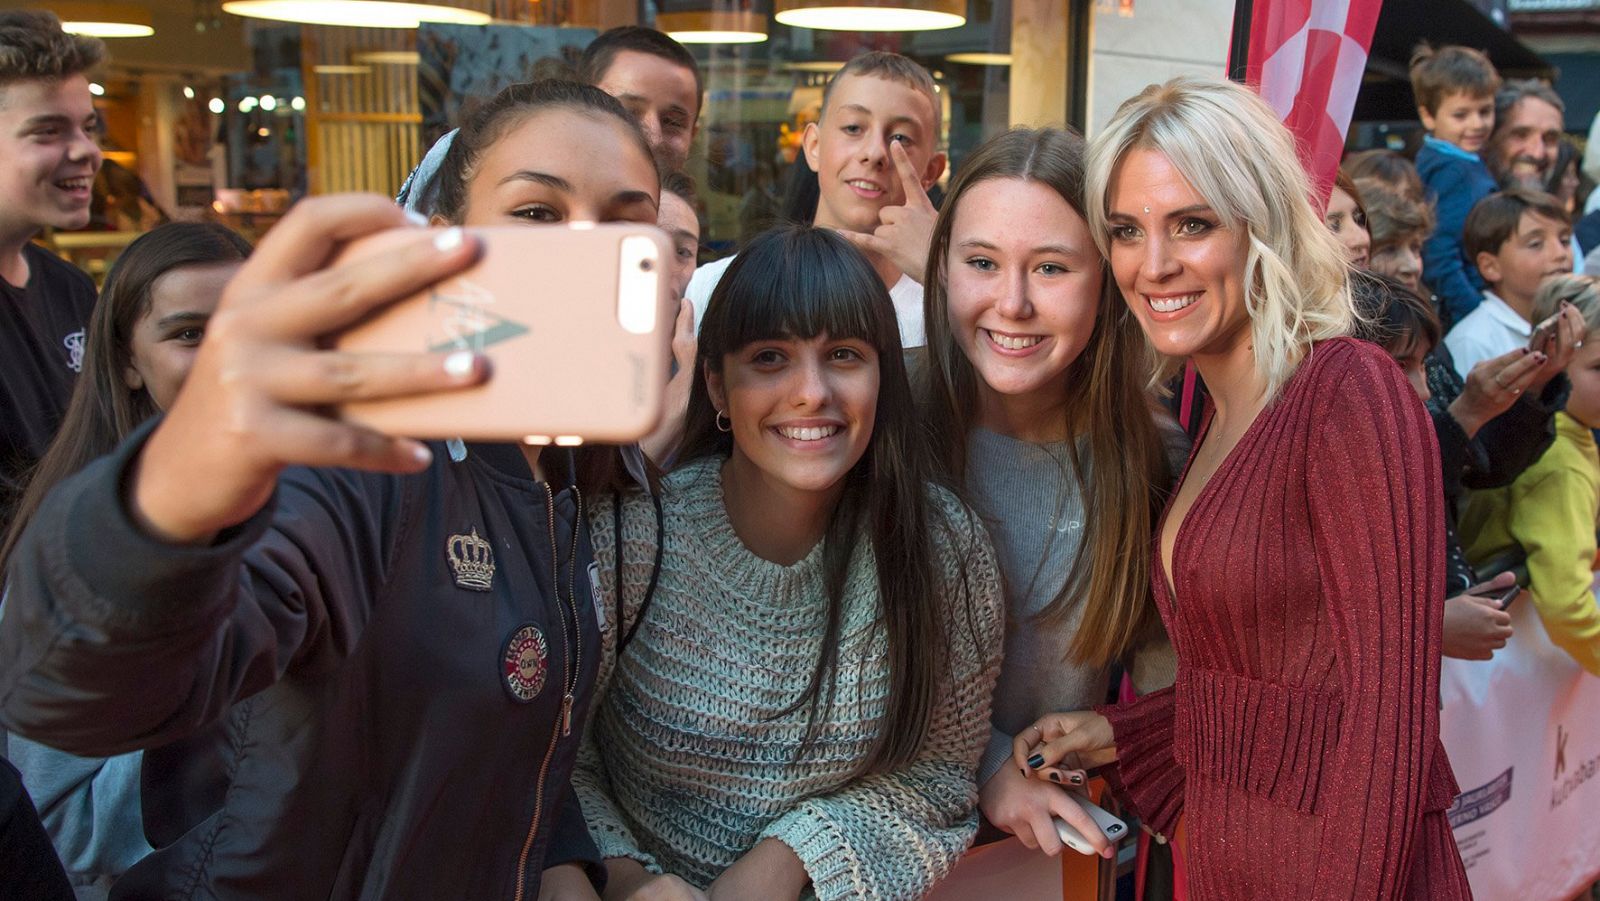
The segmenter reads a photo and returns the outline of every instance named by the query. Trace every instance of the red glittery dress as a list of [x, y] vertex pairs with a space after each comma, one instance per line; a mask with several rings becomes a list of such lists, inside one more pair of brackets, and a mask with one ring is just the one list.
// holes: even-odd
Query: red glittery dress
[[1151, 829], [1168, 833], [1179, 813], [1185, 815], [1191, 897], [1198, 899], [1452, 899], [1472, 897], [1445, 813], [1458, 789], [1438, 736], [1444, 545], [1440, 462], [1430, 419], [1402, 372], [1381, 350], [1349, 338], [1320, 342], [1199, 493], [1176, 537], [1172, 596], [1162, 570], [1158, 530], [1153, 576], [1156, 600], [1180, 661], [1175, 685], [1124, 707], [1101, 708], [1111, 722], [1120, 756], [1111, 778]]

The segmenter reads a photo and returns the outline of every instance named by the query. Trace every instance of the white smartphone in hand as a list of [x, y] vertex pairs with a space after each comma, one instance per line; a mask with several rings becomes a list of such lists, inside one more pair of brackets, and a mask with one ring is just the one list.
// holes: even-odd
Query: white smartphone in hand
[[[1083, 796], [1074, 795], [1074, 799], [1090, 816], [1108, 839], [1114, 845], [1129, 834], [1127, 824]], [[1053, 818], [1058, 836], [1065, 845], [1085, 855], [1096, 856], [1097, 852], [1078, 830], [1060, 818]]]

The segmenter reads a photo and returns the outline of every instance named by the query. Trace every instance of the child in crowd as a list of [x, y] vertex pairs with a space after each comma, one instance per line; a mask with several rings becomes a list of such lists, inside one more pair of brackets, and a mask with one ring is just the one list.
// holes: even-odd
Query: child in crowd
[[0, 12], [0, 177], [0, 528], [5, 524], [21, 490], [23, 475], [49, 446], [83, 363], [85, 329], [97, 295], [90, 277], [31, 242], [44, 229], [78, 229], [89, 222], [92, 184], [103, 160], [97, 143], [98, 117], [85, 73], [104, 60], [104, 47], [98, 39], [64, 33], [54, 14], [30, 10]]
[[1143, 376], [1145, 341], [1114, 290], [1083, 210], [1085, 142], [1078, 135], [1057, 129], [1013, 129], [988, 140], [969, 157], [951, 186], [935, 228], [927, 275], [928, 385], [922, 406], [947, 476], [963, 487], [994, 539], [1006, 596], [1008, 629], [987, 747], [979, 769], [980, 807], [989, 824], [1052, 856], [1063, 848], [1051, 818], [1066, 820], [1106, 857], [1114, 848], [1064, 785], [1026, 778], [1010, 762], [1013, 739], [1045, 713], [1081, 709], [1106, 700], [1113, 664], [1130, 661], [1141, 692], [1170, 685], [1175, 661], [1158, 622], [1148, 577], [1155, 518], [1188, 444], [1174, 422], [1156, 414]]
[[1495, 180], [1479, 155], [1494, 128], [1495, 94], [1501, 83], [1497, 72], [1484, 53], [1458, 45], [1435, 49], [1423, 44], [1413, 55], [1410, 73], [1418, 114], [1428, 133], [1416, 158], [1417, 171], [1438, 212], [1438, 227], [1425, 244], [1423, 264], [1429, 287], [1440, 297], [1446, 322], [1458, 322], [1479, 304], [1484, 283], [1473, 267], [1473, 256], [1463, 252], [1462, 234], [1465, 220], [1476, 203], [1497, 189]]
[[1352, 179], [1376, 179], [1384, 183], [1392, 190], [1410, 199], [1421, 201], [1427, 199], [1427, 192], [1413, 162], [1397, 152], [1382, 148], [1377, 148], [1351, 154], [1342, 164], [1339, 171]]
[[519, 442], [425, 444], [356, 427], [329, 412], [348, 402], [440, 393], [483, 383], [489, 367], [475, 354], [343, 355], [327, 349], [326, 338], [373, 311], [458, 273], [476, 261], [482, 246], [464, 227], [541, 220], [656, 223], [659, 185], [656, 163], [635, 120], [613, 97], [592, 86], [548, 80], [508, 87], [464, 122], [435, 182], [438, 231], [415, 230], [379, 257], [329, 265], [330, 246], [407, 224], [401, 210], [377, 195], [305, 199], [275, 227], [229, 285], [185, 387], [166, 415], [49, 492], [12, 552], [0, 637], [0, 717], [9, 729], [76, 754], [110, 755], [145, 748], [145, 767], [164, 776], [144, 783], [144, 827], [154, 850], [124, 874], [113, 891], [121, 897], [316, 898], [394, 897], [593, 898], [600, 864], [569, 783], [602, 649], [587, 570], [592, 560], [584, 500], [628, 484], [611, 448], [545, 449]]
[[1426, 290], [1423, 285], [1423, 246], [1434, 226], [1433, 211], [1427, 201], [1411, 198], [1393, 190], [1385, 183], [1371, 179], [1361, 179], [1356, 182], [1366, 213], [1371, 236], [1370, 260], [1366, 268], [1399, 281], [1412, 291], [1424, 296]]
[[[941, 105], [930, 73], [915, 61], [891, 52], [868, 52], [855, 57], [828, 81], [818, 122], [807, 125], [802, 142], [807, 163], [818, 177], [819, 197], [812, 225], [837, 229], [866, 253], [894, 301], [905, 349], [924, 345], [922, 278], [927, 259], [928, 239], [936, 213], [925, 192], [944, 172], [946, 158], [939, 150]], [[699, 321], [720, 278], [731, 262], [731, 257], [701, 266], [687, 290]]]
[[[1461, 479], [1469, 456], [1482, 453], [1449, 411], [1430, 404], [1429, 409], [1439, 443], [1447, 502], [1445, 506], [1446, 569], [1445, 602], [1442, 654], [1463, 659], [1488, 659], [1511, 637], [1510, 617], [1482, 593], [1465, 593], [1480, 581], [1469, 564], [1458, 540], [1452, 499], [1461, 493]], [[1354, 334], [1383, 348], [1399, 365], [1424, 403], [1431, 399], [1425, 360], [1441, 338], [1439, 321], [1431, 305], [1409, 287], [1392, 278], [1370, 273], [1356, 273], [1351, 280], [1352, 293], [1359, 316]], [[1519, 368], [1502, 374], [1514, 379], [1518, 372], [1534, 368], [1535, 361], [1528, 359], [1516, 364]], [[1508, 574], [1491, 583], [1493, 588], [1508, 589], [1514, 580]]]
[[1337, 174], [1324, 215], [1324, 224], [1334, 233], [1345, 250], [1347, 260], [1354, 269], [1365, 269], [1369, 264], [1372, 240], [1361, 191], [1344, 171], [1340, 170]]
[[[1472, 493], [1460, 522], [1470, 558], [1478, 562], [1519, 550], [1526, 554], [1529, 591], [1550, 639], [1589, 672], [1600, 676], [1600, 613], [1593, 590], [1597, 519], [1600, 515], [1600, 459], [1593, 431], [1600, 427], [1600, 341], [1590, 341], [1577, 351], [1566, 370], [1572, 387], [1564, 410], [1557, 414], [1557, 438], [1546, 452], [1508, 488]], [[1600, 279], [1567, 274], [1548, 279], [1538, 293], [1533, 308], [1535, 318], [1552, 316], [1565, 305], [1577, 310], [1591, 330], [1600, 329]]]
[[1000, 661], [1004, 612], [994, 554], [982, 525], [950, 492], [935, 486], [930, 452], [912, 399], [893, 307], [878, 275], [863, 255], [830, 230], [794, 225], [758, 236], [728, 267], [705, 314], [680, 466], [663, 481], [660, 514], [640, 492], [603, 500], [592, 516], [600, 583], [608, 597], [601, 695], [573, 782], [610, 875], [607, 897], [798, 899], [919, 899], [957, 863], [977, 828], [973, 774], [988, 734], [989, 708]]
[[[209, 223], [169, 223], [140, 236], [118, 256], [87, 329], [83, 370], [56, 438], [33, 472], [0, 549], [0, 573], [15, 542], [50, 489], [100, 456], [110, 452], [141, 423], [172, 404], [190, 368], [209, 319], [227, 283], [251, 251], [244, 238], [222, 226]], [[81, 900], [92, 895], [151, 851], [142, 827], [139, 785], [142, 755], [137, 752], [108, 759], [76, 757], [13, 735], [6, 754], [17, 765]]]
[[[1479, 362], [1529, 344], [1534, 335], [1533, 298], [1547, 276], [1571, 273], [1570, 225], [1558, 200], [1546, 194], [1511, 188], [1484, 198], [1465, 220], [1464, 247], [1488, 286], [1481, 303], [1451, 328], [1444, 341], [1462, 378]], [[1574, 312], [1564, 317], [1559, 327], [1571, 330], [1581, 327], [1583, 318]], [[1565, 352], [1569, 346], [1564, 342], [1558, 351], [1544, 346], [1531, 348], [1539, 352]], [[1569, 360], [1561, 359], [1556, 366], [1564, 368]]]

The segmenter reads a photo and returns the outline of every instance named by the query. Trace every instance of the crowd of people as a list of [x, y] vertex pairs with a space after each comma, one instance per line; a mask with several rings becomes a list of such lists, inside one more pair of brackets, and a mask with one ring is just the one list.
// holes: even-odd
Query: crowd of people
[[[1599, 493], [1600, 281], [1576, 273], [1582, 202], [1569, 190], [1558, 97], [1541, 83], [1502, 83], [1483, 54], [1456, 46], [1419, 51], [1412, 75], [1426, 137], [1414, 160], [1383, 149], [1350, 156], [1323, 210], [1283, 125], [1250, 90], [1223, 80], [1179, 78], [1131, 97], [1091, 142], [1064, 128], [1012, 128], [985, 141], [950, 178], [937, 208], [926, 193], [945, 175], [939, 99], [928, 71], [893, 52], [862, 53], [833, 76], [802, 146], [816, 192], [804, 215], [701, 267], [689, 158], [703, 87], [694, 57], [659, 31], [629, 26], [600, 34], [570, 77], [518, 83], [473, 109], [391, 198], [349, 195], [303, 199], [255, 248], [217, 224], [163, 224], [126, 248], [102, 288], [32, 242], [42, 229], [82, 227], [100, 157], [87, 78], [104, 50], [39, 12], [0, 13], [0, 456], [5, 466], [0, 623], [0, 894], [19, 897], [684, 899], [921, 898], [947, 876], [974, 841], [1008, 835], [1043, 855], [1063, 852], [1062, 822], [1106, 859], [1116, 855], [1081, 794], [1094, 775], [1157, 842], [1184, 831], [1186, 877], [1196, 898], [1470, 898], [1446, 811], [1459, 790], [1438, 733], [1441, 658], [1487, 659], [1513, 638], [1506, 604], [1525, 593], [1557, 645], [1600, 674], [1600, 617], [1591, 587]], [[478, 226], [580, 221], [658, 224], [672, 239], [673, 366], [662, 427], [635, 447], [427, 442], [365, 430], [333, 413], [343, 403], [459, 391], [495, 376], [472, 351], [390, 356], [339, 352], [329, 339], [366, 315], [475, 264]], [[349, 262], [338, 248], [386, 229], [405, 235], [389, 251]], [[1193, 417], [1174, 417], [1174, 383], [1204, 385]]]

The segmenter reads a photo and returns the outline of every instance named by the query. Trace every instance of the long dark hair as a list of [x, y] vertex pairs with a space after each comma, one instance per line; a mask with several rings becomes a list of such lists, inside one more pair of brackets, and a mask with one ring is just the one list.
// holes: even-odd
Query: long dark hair
[[[556, 107], [590, 115], [613, 117], [621, 126], [655, 172], [656, 166], [647, 141], [637, 122], [615, 98], [594, 86], [560, 79], [546, 79], [508, 86], [472, 113], [462, 125], [424, 194], [422, 207], [457, 225], [465, 219], [469, 185], [485, 152], [509, 130], [540, 110]], [[627, 490], [635, 484], [618, 448], [602, 445], [584, 445], [569, 455], [549, 454], [547, 465], [558, 471], [565, 469], [570, 455], [572, 471], [561, 473], [587, 493]], [[644, 475], [653, 488], [659, 472], [641, 453], [640, 462], [645, 470]]]
[[889, 708], [860, 772], [889, 771], [914, 759], [927, 737], [949, 637], [941, 617], [941, 602], [948, 592], [965, 592], [965, 584], [942, 585], [935, 566], [932, 530], [951, 527], [931, 507], [932, 462], [916, 419], [894, 308], [879, 277], [861, 253], [829, 230], [791, 224], [758, 235], [736, 257], [713, 292], [701, 326], [697, 366], [701, 375], [692, 386], [680, 459], [686, 462], [710, 456], [725, 457], [733, 452], [732, 434], [720, 431], [704, 374], [722, 372], [725, 357], [752, 342], [784, 337], [808, 339], [821, 335], [870, 343], [878, 357], [880, 383], [876, 417], [867, 451], [845, 477], [845, 490], [830, 519], [823, 541], [824, 585], [828, 601], [822, 656], [803, 695], [780, 716], [809, 706], [807, 746], [816, 734], [820, 704], [831, 703], [836, 684], [844, 596], [850, 561], [864, 531], [876, 563], [881, 621], [886, 631], [890, 677]]
[[[1102, 289], [1090, 341], [1061, 377], [1072, 389], [1066, 411], [1070, 473], [1083, 499], [1086, 530], [1059, 594], [1039, 615], [1045, 622], [1059, 622], [1080, 598], [1085, 605], [1082, 621], [1066, 653], [1076, 663], [1104, 666], [1121, 657], [1154, 626], [1155, 612], [1149, 579], [1153, 530], [1171, 482], [1170, 465], [1142, 375], [1149, 370], [1146, 344], [1102, 260]], [[1085, 142], [1079, 135], [1065, 130], [1015, 128], [985, 142], [964, 163], [936, 220], [924, 282], [929, 368], [923, 409], [948, 478], [959, 485], [965, 484], [967, 436], [975, 425], [979, 377], [957, 344], [949, 325], [947, 267], [955, 213], [972, 187], [990, 179], [1009, 178], [1039, 183], [1053, 190], [1084, 219]]]
[[236, 232], [216, 223], [167, 223], [132, 241], [113, 265], [88, 323], [82, 369], [57, 434], [42, 459], [34, 466], [0, 547], [0, 573], [21, 533], [50, 490], [96, 458], [111, 451], [140, 424], [159, 411], [146, 389], [129, 389], [123, 375], [131, 363], [131, 339], [135, 326], [150, 311], [152, 286], [163, 275], [180, 267], [243, 261], [251, 251], [250, 244]]

